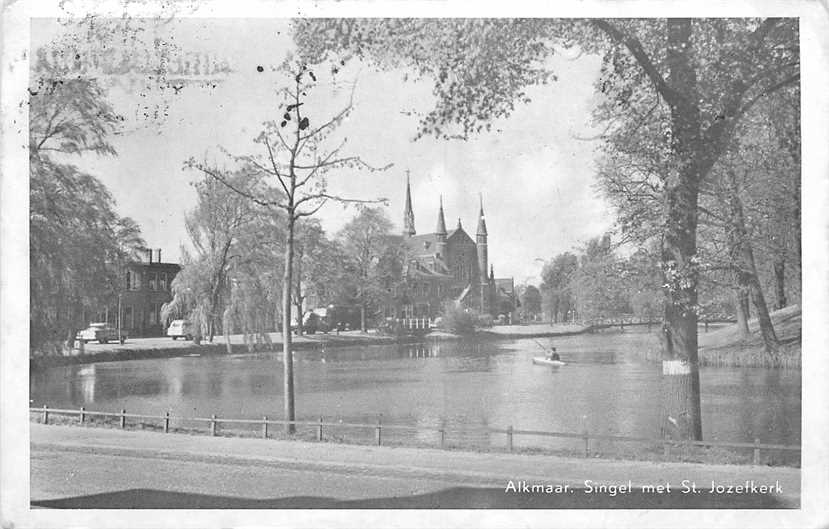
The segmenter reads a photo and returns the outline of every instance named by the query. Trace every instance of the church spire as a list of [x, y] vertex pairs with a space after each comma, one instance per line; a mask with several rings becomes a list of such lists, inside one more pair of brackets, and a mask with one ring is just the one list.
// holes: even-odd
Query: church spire
[[409, 172], [407, 169], [406, 173], [407, 177], [406, 184], [406, 193], [404, 217], [404, 227], [403, 231], [404, 235], [412, 236], [416, 234], [414, 216], [411, 197], [410, 186], [410, 179]]
[[479, 222], [477, 229], [477, 235], [482, 236], [487, 236], [487, 231], [484, 214], [482, 200], [482, 194], [479, 194], [480, 202]]
[[444, 212], [442, 200], [442, 194], [440, 197], [440, 203], [438, 215], [437, 225], [435, 233], [438, 235], [446, 235], [447, 233], [445, 223]]

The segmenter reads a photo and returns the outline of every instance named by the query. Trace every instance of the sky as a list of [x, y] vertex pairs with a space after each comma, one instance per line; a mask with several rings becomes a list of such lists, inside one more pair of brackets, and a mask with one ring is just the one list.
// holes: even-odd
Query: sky
[[[428, 112], [434, 102], [429, 81], [407, 81], [405, 70], [381, 72], [352, 60], [336, 76], [321, 68], [317, 73], [320, 82], [310, 95], [311, 123], [320, 122], [345, 106], [353, 89], [354, 111], [336, 132], [336, 137], [349, 139], [343, 153], [358, 156], [373, 166], [394, 165], [383, 172], [339, 172], [329, 177], [329, 190], [347, 197], [388, 199], [386, 211], [398, 230], [402, 230], [406, 171], [410, 174], [417, 233], [434, 232], [441, 194], [450, 230], [460, 219], [467, 232], [474, 235], [481, 193], [489, 235], [489, 255], [497, 277], [514, 277], [516, 283], [540, 283], [541, 261], [577, 247], [611, 227], [613, 216], [594, 186], [596, 141], [584, 139], [596, 134], [589, 124], [600, 60], [596, 57], [564, 52], [547, 61], [559, 80], [527, 91], [533, 102], [517, 106], [511, 117], [494, 122], [492, 130], [465, 141], [424, 137], [414, 142], [418, 120], [405, 112]], [[261, 147], [252, 141], [266, 120], [278, 118], [276, 90], [283, 78], [275, 69], [294, 48], [287, 19], [178, 19], [159, 26], [148, 23], [142, 37], [150, 43], [155, 36], [174, 44], [178, 53], [205, 53], [230, 65], [231, 73], [217, 75], [217, 83], [193, 82], [176, 91], [149, 87], [134, 73], [104, 76], [110, 102], [125, 119], [123, 130], [111, 138], [118, 156], [75, 158], [77, 165], [100, 178], [116, 198], [118, 213], [136, 219], [150, 248], [161, 248], [164, 261], [178, 261], [181, 247], [189, 245], [184, 223], [185, 213], [196, 205], [196, 194], [191, 184], [202, 176], [182, 166], [190, 156], [226, 167], [233, 166], [219, 147], [238, 155], [261, 153]], [[357, 211], [353, 208], [329, 203], [317, 215], [328, 233], [335, 234]], [[32, 22], [32, 52], [66, 31], [57, 21], [41, 19]], [[153, 117], [154, 110], [161, 109], [162, 118]]]

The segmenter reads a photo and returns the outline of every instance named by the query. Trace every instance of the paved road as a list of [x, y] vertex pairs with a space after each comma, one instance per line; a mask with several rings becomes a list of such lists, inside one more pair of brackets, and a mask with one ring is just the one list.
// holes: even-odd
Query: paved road
[[[480, 453], [216, 437], [93, 428], [31, 424], [31, 498], [34, 506], [66, 508], [611, 508], [794, 508], [799, 505], [800, 475], [799, 469], [717, 465], [677, 464], [582, 459], [529, 455]], [[712, 479], [726, 486], [754, 480], [756, 484], [779, 484], [783, 494], [707, 494]], [[658, 485], [672, 483], [671, 493], [642, 492], [641, 485]], [[681, 480], [695, 481], [701, 493], [680, 494]], [[600, 484], [622, 486], [632, 482], [633, 492], [599, 490]], [[522, 482], [543, 487], [541, 491], [523, 491]], [[585, 486], [585, 480], [592, 480], [592, 491]]]

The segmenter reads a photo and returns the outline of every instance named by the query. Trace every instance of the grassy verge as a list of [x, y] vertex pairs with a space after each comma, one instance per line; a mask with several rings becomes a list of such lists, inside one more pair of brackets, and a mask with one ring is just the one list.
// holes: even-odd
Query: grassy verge
[[[743, 337], [736, 325], [730, 325], [708, 333], [699, 333], [699, 362], [701, 366], [730, 367], [751, 367], [797, 369], [801, 369], [802, 347], [802, 319], [800, 306], [791, 306], [771, 313], [772, 322], [780, 344], [778, 354], [772, 357], [764, 352], [764, 345], [759, 330], [759, 325], [756, 319], [749, 322], [749, 337]], [[640, 351], [639, 356], [648, 361], [657, 362], [661, 360], [661, 352], [657, 349]]]
[[[549, 448], [515, 445], [511, 453], [539, 455], [552, 455], [564, 457], [614, 459], [656, 462], [678, 462], [743, 465], [752, 463], [752, 450], [715, 447], [671, 445], [668, 456], [664, 452], [664, 445], [660, 443], [608, 442], [591, 441], [589, 456], [585, 456], [582, 439], [574, 439], [571, 447]], [[374, 445], [376, 441], [373, 428], [342, 427], [325, 426], [322, 442], [337, 444], [364, 445]], [[488, 436], [484, 434], [477, 441], [457, 438], [457, 434], [449, 430], [442, 448], [446, 450], [469, 451], [483, 453], [508, 453], [505, 442], [503, 446], [493, 444]], [[434, 439], [412, 439], [412, 435], [401, 435], [400, 430], [383, 430], [382, 435], [382, 445], [391, 447], [440, 448], [438, 433], [434, 431]], [[49, 424], [70, 425], [80, 427], [120, 428], [119, 417], [86, 416], [83, 424], [79, 424], [77, 416], [60, 415], [50, 411]], [[299, 425], [294, 435], [288, 435], [280, 425], [269, 425], [268, 439], [317, 442], [317, 431], [315, 426]], [[786, 454], [779, 450], [762, 450], [760, 464], [768, 466], [786, 466], [800, 468], [800, 457]], [[261, 425], [240, 426], [236, 425], [220, 425], [215, 435], [223, 437], [263, 438]], [[174, 419], [168, 431], [172, 434], [210, 435], [207, 423]], [[127, 419], [125, 430], [163, 431], [163, 417], [156, 421]], [[42, 422], [41, 412], [30, 412], [30, 421], [38, 423]]]

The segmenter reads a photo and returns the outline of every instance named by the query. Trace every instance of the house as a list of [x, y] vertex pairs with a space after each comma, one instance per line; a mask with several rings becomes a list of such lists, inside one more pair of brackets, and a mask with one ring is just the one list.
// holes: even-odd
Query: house
[[172, 300], [170, 285], [180, 269], [179, 264], [161, 262], [161, 250], [146, 249], [146, 261], [139, 261], [128, 263], [123, 271], [122, 280], [117, 296], [116, 306], [106, 308], [97, 316], [99, 321], [106, 321], [115, 326], [119, 326], [118, 314], [120, 306], [120, 327], [128, 337], [164, 336], [166, 330], [160, 316], [162, 306]]

